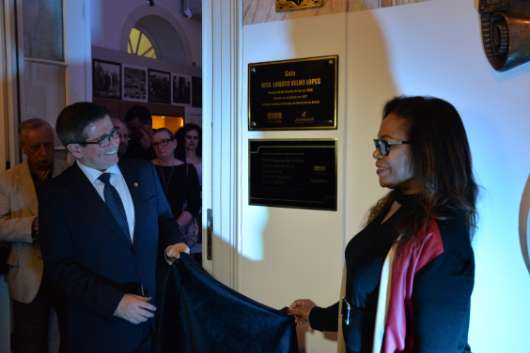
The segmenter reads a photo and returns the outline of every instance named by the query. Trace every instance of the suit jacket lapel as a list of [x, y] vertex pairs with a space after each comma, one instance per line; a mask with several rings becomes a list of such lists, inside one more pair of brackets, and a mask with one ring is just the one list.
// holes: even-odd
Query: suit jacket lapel
[[134, 233], [132, 238], [134, 243], [135, 242], [137, 234], [141, 234], [138, 231], [138, 227], [141, 223], [138, 219], [142, 217], [142, 212], [139, 211], [139, 206], [141, 205], [141, 201], [140, 186], [141, 186], [140, 179], [135, 170], [131, 168], [127, 168], [127, 165], [120, 164], [119, 167], [125, 180], [131, 196], [133, 202], [135, 217]]
[[31, 174], [28, 163], [23, 161], [18, 178], [18, 182], [20, 189], [19, 191], [21, 195], [23, 195], [24, 200], [23, 201], [35, 216], [38, 214], [38, 203], [36, 191]]
[[129, 236], [123, 232], [112, 215], [106, 204], [96, 191], [94, 187], [75, 162], [72, 168], [72, 178], [70, 186], [73, 195], [77, 195], [81, 201], [78, 203], [86, 206], [86, 209], [90, 211], [94, 218], [103, 220], [102, 224], [108, 225], [112, 231], [111, 233], [123, 241], [130, 247], [132, 246]]
[[55, 160], [53, 166], [52, 177], [55, 177], [62, 173], [66, 168], [68, 166], [67, 163], [60, 160]]
[[[22, 201], [35, 217], [38, 213], [38, 202], [36, 190], [29, 166], [26, 160], [21, 165], [21, 166], [17, 175], [17, 182], [19, 189], [19, 193], [22, 195], [23, 199]], [[59, 162], [54, 163], [53, 176], [56, 176], [61, 173], [64, 169], [64, 164]]]

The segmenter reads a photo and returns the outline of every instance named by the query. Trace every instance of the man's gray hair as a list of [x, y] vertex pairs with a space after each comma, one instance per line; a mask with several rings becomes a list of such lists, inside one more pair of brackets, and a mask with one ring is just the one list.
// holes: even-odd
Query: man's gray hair
[[31, 119], [24, 120], [20, 125], [18, 129], [19, 137], [19, 138], [22, 143], [24, 134], [29, 130], [34, 130], [42, 128], [45, 128], [49, 130], [52, 134], [53, 136], [53, 129], [50, 124], [46, 121], [42, 119], [38, 118], [29, 118]]

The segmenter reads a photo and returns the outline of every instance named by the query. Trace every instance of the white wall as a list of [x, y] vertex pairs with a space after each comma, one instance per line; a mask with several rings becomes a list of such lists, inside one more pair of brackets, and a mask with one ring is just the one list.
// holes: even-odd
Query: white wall
[[[339, 212], [296, 210], [249, 206], [245, 195], [242, 200], [243, 228], [238, 271], [240, 291], [271, 306], [280, 307], [301, 296], [311, 297], [324, 306], [337, 298], [343, 246], [359, 229], [368, 209], [384, 192], [376, 185], [371, 138], [377, 133], [382, 107], [386, 100], [397, 94], [415, 94], [439, 96], [455, 104], [464, 119], [472, 150], [476, 175], [482, 189], [479, 205], [480, 223], [474, 241], [476, 260], [476, 283], [473, 295], [470, 340], [474, 352], [508, 352], [525, 353], [530, 351], [528, 328], [530, 288], [529, 274], [523, 262], [518, 237], [518, 213], [524, 186], [529, 175], [528, 141], [530, 134], [530, 63], [503, 74], [492, 70], [483, 52], [478, 17], [473, 0], [434, 0], [429, 2], [399, 7], [244, 26], [243, 55], [245, 67], [247, 63], [318, 55], [339, 54], [340, 67], [339, 127], [337, 131], [285, 132], [243, 132], [243, 138], [311, 138], [330, 137], [338, 139], [339, 191]], [[334, 352], [334, 347], [316, 334], [308, 336], [308, 352]], [[242, 170], [248, 170], [246, 163], [247, 150], [243, 149], [241, 156]], [[248, 185], [243, 185], [241, 194], [248, 195]], [[243, 116], [240, 123], [246, 125], [247, 117]]]
[[148, 7], [146, 0], [109, 1], [103, 0], [91, 0], [90, 8], [92, 25], [91, 29], [92, 41], [93, 46], [116, 50], [127, 50], [125, 45], [128, 33], [124, 33], [123, 28], [134, 25], [132, 21], [146, 15], [156, 15], [161, 17], [168, 21], [182, 36], [185, 41], [185, 45], [189, 48], [191, 56], [191, 61], [200, 66], [202, 45], [201, 40], [201, 22], [194, 19], [188, 19], [181, 15], [181, 0], [157, 0], [154, 7]]
[[[155, 0], [155, 6], [150, 7], [145, 0], [110, 1], [100, 0], [90, 0], [90, 6], [91, 38], [92, 54], [94, 58], [109, 60], [125, 64], [193, 76], [202, 76], [202, 49], [201, 20], [197, 17], [187, 18], [182, 15], [181, 6], [181, 0]], [[159, 59], [155, 60], [127, 54], [127, 42], [130, 30], [137, 22], [146, 16], [158, 16], [171, 25], [180, 38], [174, 38], [175, 44], [174, 47], [167, 45], [160, 51], [166, 53], [166, 57], [161, 57], [159, 52]], [[202, 109], [188, 104], [185, 107], [186, 122], [191, 122], [202, 125]], [[164, 39], [164, 43], [169, 43], [173, 38], [165, 38], [161, 33], [157, 33], [159, 39]]]
[[[340, 281], [344, 226], [343, 221], [343, 194], [338, 192], [338, 212], [248, 206], [248, 176], [244, 176], [242, 221], [243, 225], [238, 272], [238, 290], [255, 299], [277, 308], [288, 305], [296, 298], [309, 296], [319, 303], [330, 305], [336, 300]], [[243, 52], [244, 68], [249, 63], [300, 57], [308, 57], [333, 54], [339, 54], [339, 97], [345, 97], [345, 63], [346, 18], [343, 14], [300, 19], [296, 21], [273, 22], [246, 26], [243, 33]], [[291, 138], [298, 137], [329, 138], [337, 140], [338, 176], [338, 190], [343, 190], [344, 158], [343, 154], [344, 146], [343, 129], [322, 131], [244, 132], [243, 138]], [[322, 340], [320, 333], [308, 336], [308, 342], [315, 352], [334, 351], [334, 342]], [[248, 144], [243, 144], [244, 148], [241, 154], [242, 171], [248, 170]], [[344, 126], [344, 99], [339, 105], [338, 126]], [[241, 122], [246, 129], [248, 118], [245, 114]], [[248, 104], [245, 97], [243, 104]]]

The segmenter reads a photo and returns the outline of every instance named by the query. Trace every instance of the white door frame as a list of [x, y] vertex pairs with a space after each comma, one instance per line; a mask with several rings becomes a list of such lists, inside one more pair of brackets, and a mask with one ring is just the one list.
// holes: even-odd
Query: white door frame
[[89, 0], [67, 0], [63, 1], [64, 55], [64, 60], [66, 65], [65, 80], [65, 99], [66, 105], [81, 101], [92, 101], [92, 78], [91, 25], [91, 15], [90, 11]]
[[[238, 155], [241, 131], [245, 127], [239, 126], [241, 88], [240, 83], [242, 59], [240, 50], [242, 30], [242, 0], [202, 0], [202, 8], [203, 106], [203, 216], [203, 224], [207, 228], [203, 233], [203, 266], [219, 280], [230, 287], [237, 289], [237, 252], [240, 227], [239, 216], [240, 207], [238, 202], [240, 190], [238, 180], [241, 173], [238, 161]], [[207, 258], [210, 249], [212, 258]]]
[[8, 159], [7, 155], [9, 150], [8, 145], [9, 141], [7, 135], [9, 130], [7, 124], [8, 120], [6, 116], [7, 112], [7, 91], [7, 86], [6, 81], [7, 77], [6, 66], [6, 52], [5, 47], [7, 43], [6, 38], [6, 33], [4, 17], [4, 3], [0, 1], [0, 142], [0, 172], [6, 169], [6, 162]]
[[17, 137], [16, 130], [18, 126], [18, 108], [17, 101], [18, 97], [17, 64], [17, 42], [15, 24], [15, 17], [17, 13], [15, 1], [11, 0], [0, 0], [0, 59], [0, 136], [2, 143], [0, 150], [0, 171], [6, 169], [6, 160], [12, 166], [18, 162], [18, 158]]

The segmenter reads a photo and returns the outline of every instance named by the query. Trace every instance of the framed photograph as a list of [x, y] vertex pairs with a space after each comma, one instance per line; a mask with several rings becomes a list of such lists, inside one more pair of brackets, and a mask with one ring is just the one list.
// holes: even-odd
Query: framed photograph
[[125, 100], [130, 101], [147, 102], [147, 69], [141, 67], [127, 66], [123, 65], [123, 82], [122, 99]]
[[106, 98], [121, 99], [121, 64], [109, 61], [94, 59], [93, 62], [93, 96], [96, 97]]
[[196, 107], [201, 108], [202, 106], [202, 78], [200, 77], [192, 77], [192, 107]]
[[149, 77], [148, 83], [149, 87], [148, 90], [149, 94], [148, 98], [150, 103], [156, 103], [171, 104], [171, 76], [170, 72], [161, 71], [157, 70], [149, 69], [148, 73]]
[[191, 104], [191, 78], [192, 77], [178, 74], [172, 74], [172, 104]]

